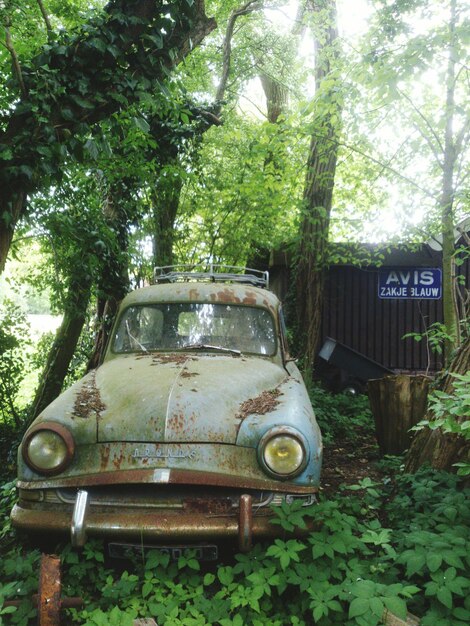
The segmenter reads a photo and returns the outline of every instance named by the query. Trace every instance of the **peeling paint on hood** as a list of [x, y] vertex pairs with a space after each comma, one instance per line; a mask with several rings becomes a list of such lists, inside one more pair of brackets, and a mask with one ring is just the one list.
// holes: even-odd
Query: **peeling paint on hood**
[[240, 408], [243, 403], [267, 390], [274, 389], [287, 377], [283, 367], [269, 360], [256, 357], [237, 357], [215, 354], [179, 354], [177, 359], [161, 358], [157, 354], [141, 355], [127, 355], [107, 362], [98, 369], [96, 375], [96, 385], [105, 408], [97, 418], [98, 442], [185, 442], [202, 443], [215, 442], [235, 445], [240, 424]]

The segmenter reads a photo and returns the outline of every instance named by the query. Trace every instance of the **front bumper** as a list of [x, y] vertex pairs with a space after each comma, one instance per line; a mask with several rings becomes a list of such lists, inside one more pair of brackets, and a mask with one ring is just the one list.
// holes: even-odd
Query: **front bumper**
[[228, 539], [236, 541], [241, 552], [249, 550], [254, 539], [271, 538], [279, 534], [279, 526], [269, 522], [273, 514], [270, 504], [279, 504], [287, 497], [302, 497], [305, 504], [311, 504], [314, 499], [313, 494], [306, 496], [272, 494], [247, 493], [239, 492], [228, 497], [196, 497], [192, 494], [176, 498], [172, 497], [161, 503], [150, 503], [147, 497], [138, 498], [132, 503], [122, 500], [119, 504], [115, 494], [106, 491], [106, 499], [98, 492], [86, 489], [80, 489], [72, 495], [65, 493], [55, 503], [52, 489], [42, 501], [27, 500], [29, 491], [20, 490], [20, 500], [13, 510], [11, 516], [14, 526], [30, 533], [69, 535], [72, 545], [83, 546], [88, 537], [99, 537], [107, 539], [132, 540], [142, 543], [217, 541]]
[[[79, 526], [74, 535], [81, 538], [71, 542], [82, 546], [87, 536], [100, 537], [108, 539], [133, 539], [142, 542], [179, 541], [183, 542], [218, 540], [229, 538], [237, 539], [239, 548], [243, 550], [249, 549], [253, 538], [261, 538], [274, 537], [279, 532], [277, 527], [269, 523], [269, 516], [253, 517], [250, 503], [245, 514], [234, 516], [224, 515], [209, 517], [203, 514], [179, 515], [171, 515], [125, 511], [104, 514], [90, 511], [85, 518], [83, 526]], [[15, 527], [31, 532], [38, 531], [59, 533], [65, 536], [71, 533], [73, 515], [64, 512], [29, 510], [16, 505], [12, 513], [12, 519]]]

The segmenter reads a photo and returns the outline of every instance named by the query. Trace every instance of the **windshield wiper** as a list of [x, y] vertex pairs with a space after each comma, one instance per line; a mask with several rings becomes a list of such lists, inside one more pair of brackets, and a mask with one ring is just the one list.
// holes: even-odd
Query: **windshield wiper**
[[126, 320], [125, 324], [127, 333], [129, 338], [139, 347], [145, 352], [148, 352], [147, 348], [142, 344], [141, 344], [135, 336], [131, 333], [128, 320]]
[[241, 356], [241, 351], [220, 346], [211, 345], [202, 343], [194, 343], [190, 344], [183, 345], [181, 349], [186, 350], [184, 349], [190, 350], [209, 349], [228, 353], [232, 354], [236, 356]]

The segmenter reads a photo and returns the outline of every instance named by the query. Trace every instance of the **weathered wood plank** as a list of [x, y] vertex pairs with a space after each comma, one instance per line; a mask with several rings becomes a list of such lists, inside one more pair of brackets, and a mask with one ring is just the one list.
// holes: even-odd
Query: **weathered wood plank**
[[386, 609], [383, 616], [382, 621], [385, 626], [419, 626], [420, 622], [420, 619], [414, 615], [410, 613], [407, 614], [406, 620], [401, 619]]

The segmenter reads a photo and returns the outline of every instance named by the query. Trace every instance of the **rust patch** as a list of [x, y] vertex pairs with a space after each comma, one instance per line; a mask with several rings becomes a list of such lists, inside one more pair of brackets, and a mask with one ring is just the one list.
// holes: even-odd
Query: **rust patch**
[[122, 462], [124, 461], [125, 455], [123, 450], [121, 449], [119, 456], [115, 457], [113, 460], [113, 464], [116, 470], [120, 470]]
[[98, 418], [106, 408], [101, 399], [99, 390], [96, 385], [96, 371], [92, 371], [90, 378], [87, 382], [83, 384], [76, 397], [73, 410], [72, 417], [88, 418], [95, 412]]
[[199, 375], [197, 372], [189, 372], [189, 371], [185, 369], [181, 372], [180, 376], [184, 378], [188, 378], [193, 377]]
[[234, 291], [227, 287], [219, 291], [215, 294], [211, 294], [211, 299], [212, 299], [218, 302], [229, 303], [240, 303], [240, 298], [234, 295]]
[[54, 555], [47, 555], [43, 554], [41, 560], [38, 593], [38, 623], [47, 626], [57, 626], [60, 622], [61, 594], [61, 581], [60, 558]]
[[248, 415], [253, 414], [263, 415], [274, 410], [279, 403], [279, 396], [281, 395], [281, 391], [277, 388], [276, 389], [263, 391], [258, 397], [249, 399], [241, 404], [237, 418], [244, 420]]
[[152, 358], [152, 365], [155, 365], [169, 363], [184, 364], [188, 359], [187, 355], [182, 354], [164, 354], [160, 355], [154, 355]]
[[233, 507], [230, 499], [193, 498], [191, 499], [185, 499], [183, 503], [186, 512], [199, 513], [218, 515], [229, 513]]
[[199, 292], [197, 289], [193, 288], [192, 287], [189, 291], [189, 299], [192, 300], [198, 300], [200, 296], [199, 297]]
[[167, 428], [173, 431], [178, 432], [184, 432], [185, 418], [183, 414], [177, 413], [169, 417], [167, 424]]
[[242, 301], [244, 304], [251, 305], [256, 305], [257, 303], [257, 294], [253, 292], [249, 291], [246, 291], [246, 294]]
[[109, 461], [110, 453], [110, 448], [111, 447], [107, 446], [101, 450], [101, 460], [100, 467], [102, 471], [104, 471], [108, 465]]

